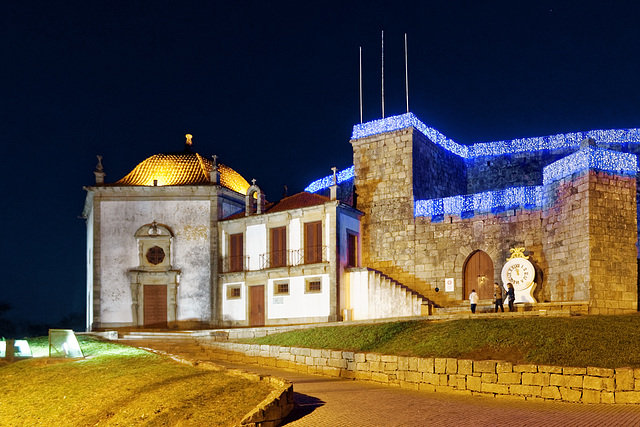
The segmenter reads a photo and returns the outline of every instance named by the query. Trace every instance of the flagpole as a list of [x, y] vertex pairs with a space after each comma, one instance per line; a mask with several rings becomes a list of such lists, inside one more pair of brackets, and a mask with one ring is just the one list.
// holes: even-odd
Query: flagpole
[[381, 85], [382, 107], [382, 118], [385, 118], [385, 114], [384, 95], [384, 32], [382, 29], [381, 44]]
[[405, 33], [405, 80], [406, 102], [406, 112], [409, 113], [409, 98], [408, 79], [408, 58], [407, 37], [407, 33]]
[[362, 83], [362, 49], [360, 45], [359, 52], [359, 89], [360, 111], [360, 122], [362, 125], [363, 119], [363, 104]]

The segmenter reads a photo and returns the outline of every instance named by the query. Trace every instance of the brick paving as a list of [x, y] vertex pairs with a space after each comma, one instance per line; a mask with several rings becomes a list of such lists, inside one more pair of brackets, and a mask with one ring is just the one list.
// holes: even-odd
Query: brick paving
[[593, 405], [545, 402], [519, 401], [508, 398], [495, 398], [480, 396], [467, 396], [415, 391], [363, 382], [312, 375], [255, 365], [241, 365], [215, 361], [231, 368], [236, 368], [258, 373], [286, 378], [294, 383], [294, 394], [299, 407], [287, 420], [286, 426], [484, 426], [534, 426], [538, 427], [557, 426], [565, 427], [576, 426], [640, 426], [640, 407], [621, 405]]
[[[596, 427], [615, 426], [640, 426], [640, 405], [597, 405], [516, 400], [508, 396], [499, 398], [416, 391], [362, 381], [356, 381], [303, 373], [265, 366], [240, 364], [213, 360], [217, 364], [260, 374], [286, 378], [294, 384], [294, 394], [298, 407], [286, 420], [286, 426], [338, 427], [343, 426], [461, 426], [519, 426], [552, 427], [592, 426]], [[210, 360], [210, 356], [198, 346], [196, 351], [186, 345], [166, 347], [167, 342], [147, 340], [130, 344], [161, 349], [189, 359]]]

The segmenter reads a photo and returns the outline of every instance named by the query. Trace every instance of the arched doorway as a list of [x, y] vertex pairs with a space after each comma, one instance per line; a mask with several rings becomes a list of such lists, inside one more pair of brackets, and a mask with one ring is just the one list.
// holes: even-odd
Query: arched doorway
[[470, 255], [465, 264], [464, 271], [464, 293], [463, 298], [467, 298], [474, 288], [478, 294], [480, 299], [493, 299], [493, 293], [494, 271], [493, 263], [488, 254], [479, 250]]

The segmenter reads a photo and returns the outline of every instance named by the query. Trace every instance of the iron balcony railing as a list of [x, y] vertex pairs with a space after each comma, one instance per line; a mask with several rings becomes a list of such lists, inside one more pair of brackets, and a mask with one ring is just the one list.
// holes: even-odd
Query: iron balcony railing
[[250, 256], [230, 256], [222, 259], [222, 273], [234, 272], [238, 272], [249, 271], [250, 260]]
[[260, 270], [283, 267], [328, 262], [328, 250], [327, 246], [314, 247], [296, 250], [287, 250], [270, 252], [259, 254], [259, 266], [250, 266], [250, 256], [244, 256], [226, 257], [222, 259], [222, 273], [250, 271], [251, 270]]
[[260, 255], [259, 264], [259, 269], [265, 269], [283, 267], [291, 265], [290, 258], [290, 251], [284, 250], [279, 251], [269, 252]]

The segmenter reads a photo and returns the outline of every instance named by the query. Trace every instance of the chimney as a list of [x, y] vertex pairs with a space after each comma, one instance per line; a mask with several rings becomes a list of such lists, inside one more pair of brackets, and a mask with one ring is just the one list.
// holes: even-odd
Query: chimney
[[337, 175], [336, 177], [337, 168], [332, 166], [331, 170], [333, 171], [333, 183], [330, 188], [330, 200], [336, 200], [337, 198], [337, 188], [338, 190], [337, 181]]

